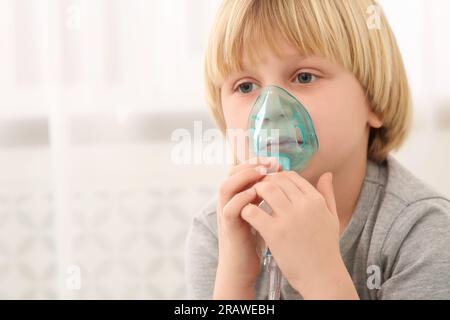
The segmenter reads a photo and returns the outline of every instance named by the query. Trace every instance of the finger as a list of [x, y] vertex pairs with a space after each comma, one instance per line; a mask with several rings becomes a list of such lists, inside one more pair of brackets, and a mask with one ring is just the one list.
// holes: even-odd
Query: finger
[[252, 204], [249, 204], [245, 206], [241, 212], [241, 217], [251, 225], [255, 230], [259, 232], [261, 236], [265, 239], [267, 239], [269, 227], [273, 224], [273, 217], [261, 209], [256, 206]]
[[294, 171], [283, 171], [281, 174], [285, 176], [291, 180], [303, 193], [307, 194], [311, 194], [317, 192], [317, 191], [312, 184], [296, 172]]
[[256, 157], [258, 158], [252, 158], [238, 165], [234, 166], [229, 170], [229, 174], [227, 175], [231, 176], [235, 174], [240, 171], [250, 168], [259, 166], [263, 165], [269, 168], [275, 167], [277, 165], [277, 161], [276, 158], [275, 158]]
[[284, 175], [278, 173], [276, 174], [269, 174], [261, 180], [264, 181], [271, 182], [277, 184], [287, 197], [291, 203], [293, 203], [305, 194], [293, 183], [291, 179], [288, 178]]
[[267, 172], [267, 168], [263, 166], [258, 166], [260, 167], [248, 168], [239, 172], [232, 176], [226, 179], [222, 184], [220, 188], [219, 197], [220, 203], [225, 204], [236, 194], [242, 191], [247, 188], [250, 184], [254, 184], [265, 176]]
[[272, 182], [262, 182], [255, 183], [254, 187], [257, 193], [272, 209], [276, 214], [281, 214], [286, 211], [291, 203], [285, 194], [278, 185]]
[[324, 198], [326, 202], [327, 206], [331, 213], [337, 215], [337, 210], [336, 206], [335, 197], [332, 180], [332, 173], [328, 172], [327, 172], [320, 177], [318, 182], [317, 185], [317, 190], [321, 193]]
[[222, 212], [224, 220], [228, 222], [228, 223], [232, 223], [240, 220], [240, 214], [243, 208], [251, 202], [257, 196], [255, 190], [252, 186], [251, 188], [236, 194], [231, 199], [224, 207]]

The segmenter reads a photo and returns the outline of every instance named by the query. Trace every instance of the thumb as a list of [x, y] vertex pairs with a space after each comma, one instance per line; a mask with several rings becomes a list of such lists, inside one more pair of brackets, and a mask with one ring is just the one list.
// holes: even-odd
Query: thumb
[[328, 208], [333, 214], [337, 215], [337, 212], [334, 191], [332, 181], [332, 176], [333, 176], [331, 172], [326, 172], [328, 173], [323, 174], [319, 179], [316, 186], [317, 190], [321, 193], [325, 200]]

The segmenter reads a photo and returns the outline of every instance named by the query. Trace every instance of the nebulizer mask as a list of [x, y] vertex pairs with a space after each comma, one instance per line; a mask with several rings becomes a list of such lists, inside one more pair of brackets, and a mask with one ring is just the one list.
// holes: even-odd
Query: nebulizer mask
[[[275, 157], [282, 166], [284, 171], [294, 171], [299, 172], [306, 167], [310, 160], [319, 148], [319, 143], [311, 117], [300, 101], [286, 90], [277, 86], [268, 86], [263, 89], [253, 106], [248, 121], [248, 130], [250, 149], [255, 157]], [[280, 300], [281, 273], [270, 251], [259, 234], [255, 233], [257, 237], [257, 254], [264, 257], [264, 266], [269, 269], [269, 300]], [[269, 214], [273, 211], [263, 200], [258, 206]]]

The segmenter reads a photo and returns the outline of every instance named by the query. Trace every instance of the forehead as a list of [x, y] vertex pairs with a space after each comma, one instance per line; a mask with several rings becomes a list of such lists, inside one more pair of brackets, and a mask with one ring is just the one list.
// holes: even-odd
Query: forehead
[[[243, 52], [241, 55], [241, 62], [243, 70], [235, 70], [240, 71], [253, 68], [259, 65], [266, 65], [272, 61], [277, 60], [285, 62], [295, 61], [305, 57], [306, 55], [293, 45], [287, 41], [279, 41], [272, 46], [264, 45], [260, 45], [250, 46], [250, 48], [244, 48]], [[253, 51], [253, 52], [257, 51], [257, 54], [248, 54]]]

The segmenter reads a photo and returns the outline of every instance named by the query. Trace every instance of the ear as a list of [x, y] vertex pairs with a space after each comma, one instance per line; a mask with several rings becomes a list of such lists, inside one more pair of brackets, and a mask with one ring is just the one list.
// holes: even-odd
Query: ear
[[383, 120], [382, 120], [381, 116], [376, 115], [373, 111], [370, 111], [368, 117], [368, 123], [372, 128], [376, 128], [376, 129], [380, 128], [383, 124]]

